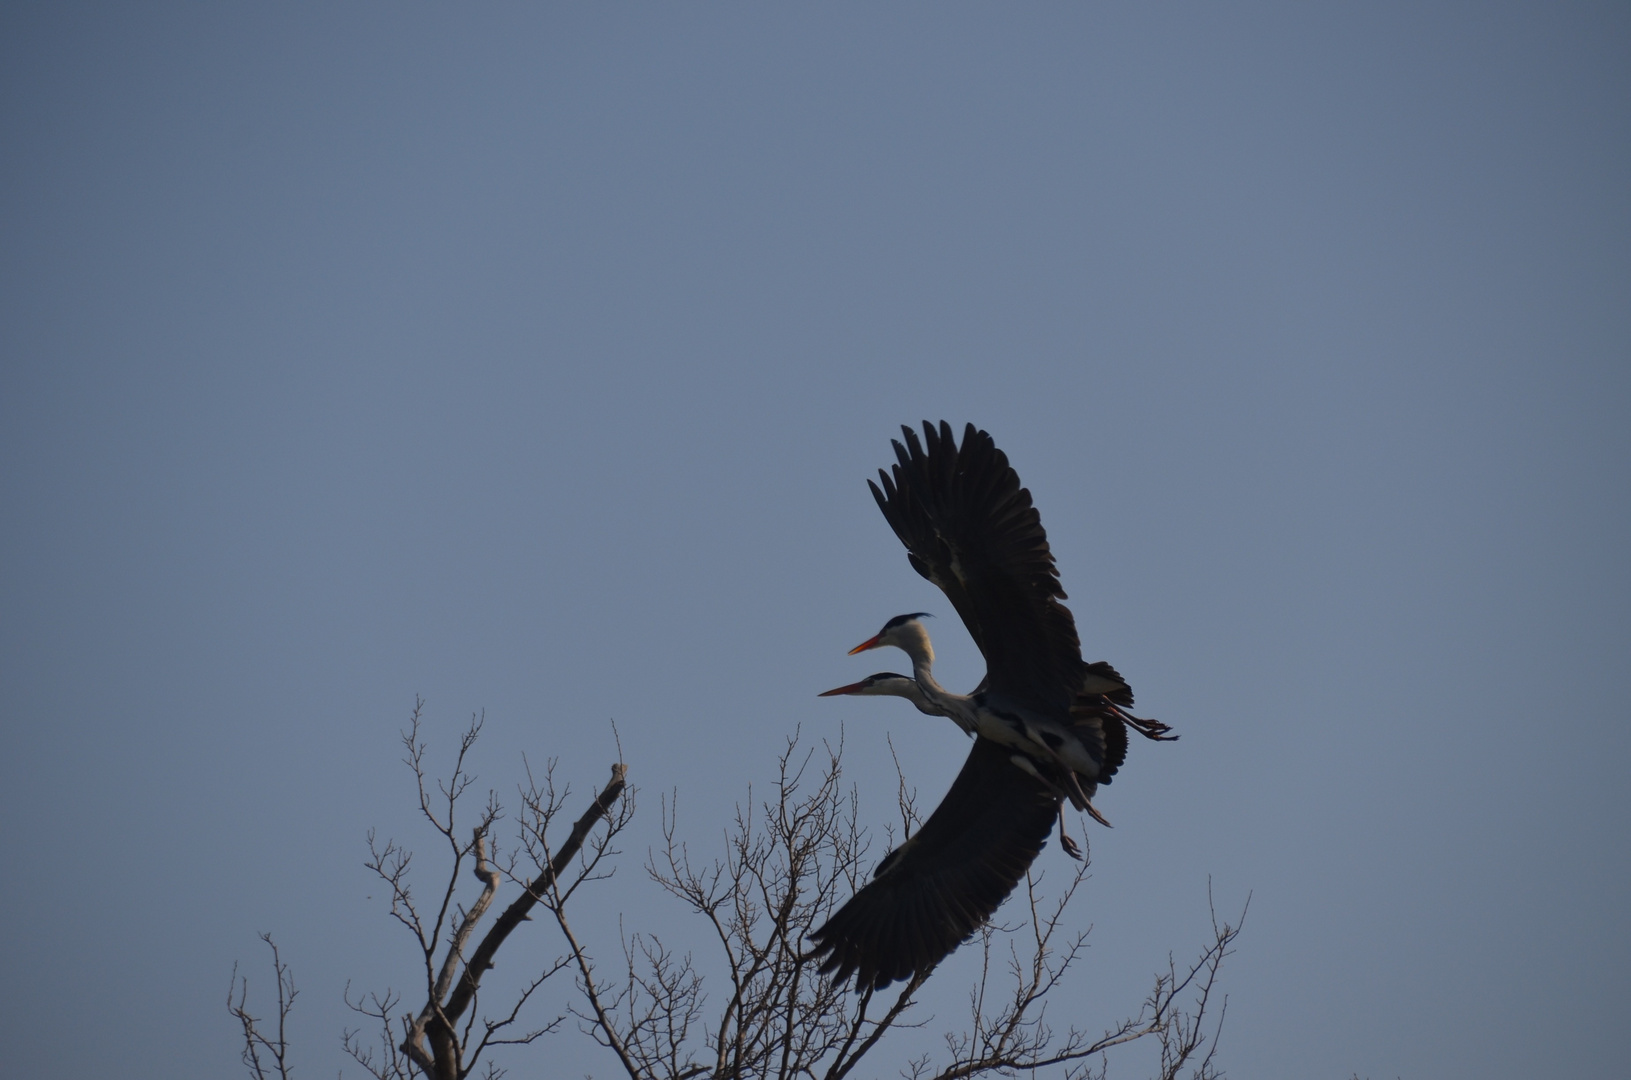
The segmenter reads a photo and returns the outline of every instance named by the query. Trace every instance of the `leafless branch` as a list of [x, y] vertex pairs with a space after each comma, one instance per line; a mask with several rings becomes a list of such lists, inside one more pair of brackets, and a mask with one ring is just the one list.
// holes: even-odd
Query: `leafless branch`
[[342, 1049], [377, 1080], [405, 1080], [414, 1074], [415, 1069], [401, 1048], [412, 1017], [396, 1013], [401, 998], [389, 991], [384, 995], [365, 994], [352, 1001], [349, 983], [342, 994], [346, 1005], [360, 1015], [366, 1017], [379, 1032], [377, 1047], [364, 1038], [360, 1030], [348, 1028], [342, 1032]]
[[909, 784], [891, 737], [885, 737], [897, 776], [897, 808], [899, 813], [901, 828], [900, 837], [898, 842], [892, 834], [892, 830], [886, 831], [886, 840], [891, 848], [903, 843], [920, 827], [922, 819], [917, 804], [917, 790]]
[[[1177, 1080], [1186, 1064], [1193, 1064], [1192, 1080], [1218, 1080], [1213, 1058], [1226, 1010], [1220, 1005], [1210, 1026], [1207, 1020], [1221, 966], [1239, 935], [1249, 897], [1234, 925], [1219, 922], [1212, 906], [1213, 940], [1190, 966], [1179, 970], [1169, 956], [1168, 971], [1159, 975], [1140, 1012], [1093, 1037], [1072, 1024], [1060, 1035], [1046, 1021], [1046, 997], [1057, 988], [1086, 945], [1087, 932], [1080, 932], [1063, 941], [1057, 940], [1070, 901], [1086, 878], [1087, 866], [1082, 865], [1051, 906], [1040, 902], [1038, 877], [1027, 877], [1030, 933], [1024, 950], [1012, 941], [1016, 927], [988, 927], [982, 936], [983, 974], [971, 996], [972, 1014], [968, 1029], [946, 1036], [951, 1062], [935, 1071], [921, 1058], [910, 1076], [948, 1080], [996, 1073], [1009, 1074], [1062, 1066], [1067, 1080], [1101, 1078], [1107, 1073], [1106, 1051], [1153, 1037], [1160, 1047], [1160, 1080]], [[1004, 936], [1011, 941], [1005, 966], [1013, 986], [992, 1011], [986, 1008], [995, 946]]]
[[[437, 1080], [465, 1080], [492, 1046], [528, 1044], [559, 1027], [564, 1016], [532, 1028], [517, 1029], [522, 1009], [544, 983], [569, 964], [558, 958], [522, 989], [503, 1014], [482, 1019], [474, 1009], [482, 978], [505, 941], [541, 900], [557, 895], [560, 879], [588, 845], [587, 872], [571, 874], [570, 890], [595, 875], [593, 868], [612, 852], [610, 841], [629, 822], [633, 803], [626, 796], [626, 765], [614, 763], [610, 780], [583, 813], [559, 848], [551, 851], [546, 836], [567, 795], [556, 792], [551, 769], [542, 787], [532, 779], [521, 792], [520, 850], [533, 854], [534, 867], [525, 879], [515, 874], [515, 856], [500, 861], [492, 836], [503, 810], [491, 793], [466, 834], [457, 821], [462, 799], [475, 780], [466, 763], [481, 733], [482, 717], [475, 715], [461, 737], [451, 772], [443, 780], [430, 780], [421, 730], [423, 703], [418, 701], [402, 739], [406, 763], [414, 776], [420, 813], [448, 844], [450, 871], [430, 917], [416, 903], [409, 881], [411, 853], [370, 833], [368, 867], [389, 886], [392, 915], [413, 934], [425, 976], [425, 1002], [415, 1015], [394, 1015], [400, 997], [393, 992], [347, 1000], [348, 1005], [377, 1024], [382, 1041], [378, 1050], [349, 1029], [341, 1045], [378, 1080], [394, 1080], [418, 1072]], [[522, 885], [522, 892], [477, 936], [506, 880]], [[457, 901], [464, 866], [468, 864], [481, 889], [467, 908]], [[501, 1073], [489, 1060], [486, 1075]]]
[[279, 1080], [289, 1080], [292, 1074], [288, 1061], [287, 1024], [297, 993], [289, 966], [282, 961], [278, 947], [271, 934], [262, 932], [259, 936], [271, 951], [277, 998], [276, 1034], [270, 1036], [260, 1028], [262, 1021], [247, 1010], [248, 979], [238, 977], [238, 966], [234, 965], [227, 998], [227, 1009], [242, 1025], [243, 1045], [241, 1060], [251, 1076], [258, 1080], [275, 1077]]

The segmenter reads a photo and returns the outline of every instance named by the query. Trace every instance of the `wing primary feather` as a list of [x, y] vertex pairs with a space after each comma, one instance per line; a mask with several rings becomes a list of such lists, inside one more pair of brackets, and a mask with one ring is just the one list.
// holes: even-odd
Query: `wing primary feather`
[[1008, 751], [987, 739], [977, 739], [960, 773], [939, 805], [913, 837], [885, 859], [884, 869], [811, 935], [822, 972], [841, 980], [854, 975], [862, 986], [880, 987], [930, 969], [989, 919], [1023, 876], [1054, 824], [1057, 803], [1038, 781], [1011, 765]]
[[986, 657], [992, 687], [1060, 713], [1069, 706], [1083, 668], [1073, 618], [1058, 602], [1065, 595], [1031, 496], [987, 433], [966, 424], [961, 447], [948, 422], [924, 422], [920, 433], [903, 425], [900, 439], [891, 442], [897, 460], [873, 494], [887, 520], [913, 557], [913, 567], [945, 591]]

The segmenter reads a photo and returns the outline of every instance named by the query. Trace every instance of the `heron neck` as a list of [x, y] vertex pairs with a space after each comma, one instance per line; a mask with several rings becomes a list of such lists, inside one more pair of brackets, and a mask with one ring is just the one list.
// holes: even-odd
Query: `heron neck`
[[932, 670], [932, 656], [913, 656], [914, 678], [925, 700], [958, 723], [967, 732], [975, 731], [973, 718], [972, 700], [966, 696], [953, 693], [942, 687], [934, 677]]

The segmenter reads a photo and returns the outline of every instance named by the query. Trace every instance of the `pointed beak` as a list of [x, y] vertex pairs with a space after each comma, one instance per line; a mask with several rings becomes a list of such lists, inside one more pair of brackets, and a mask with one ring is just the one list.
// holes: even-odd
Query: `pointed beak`
[[818, 695], [822, 697], [851, 694], [858, 692], [863, 687], [863, 683], [858, 682], [839, 687], [822, 693]]
[[848, 655], [854, 655], [863, 651], [869, 650], [878, 646], [878, 636], [874, 636], [853, 648], [849, 651]]

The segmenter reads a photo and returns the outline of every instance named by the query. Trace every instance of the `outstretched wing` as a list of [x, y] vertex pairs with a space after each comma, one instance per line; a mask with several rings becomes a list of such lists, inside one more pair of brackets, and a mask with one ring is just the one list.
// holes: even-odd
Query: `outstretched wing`
[[980, 737], [949, 791], [919, 831], [886, 856], [869, 882], [810, 937], [816, 946], [811, 956], [824, 958], [820, 970], [841, 982], [856, 974], [859, 987], [881, 987], [929, 970], [980, 927], [1008, 896], [1042, 848], [1057, 816], [1058, 800], [1042, 783], [1010, 762], [1011, 751]]
[[1061, 715], [1083, 685], [1085, 670], [1073, 617], [1061, 602], [1065, 597], [1039, 516], [1013, 469], [987, 433], [968, 425], [960, 448], [945, 420], [938, 429], [924, 421], [922, 443], [910, 428], [903, 428], [905, 443], [893, 442], [899, 462], [887, 474], [880, 470], [881, 486], [868, 482], [887, 520], [908, 550], [912, 566], [946, 593], [986, 659], [992, 691]]

